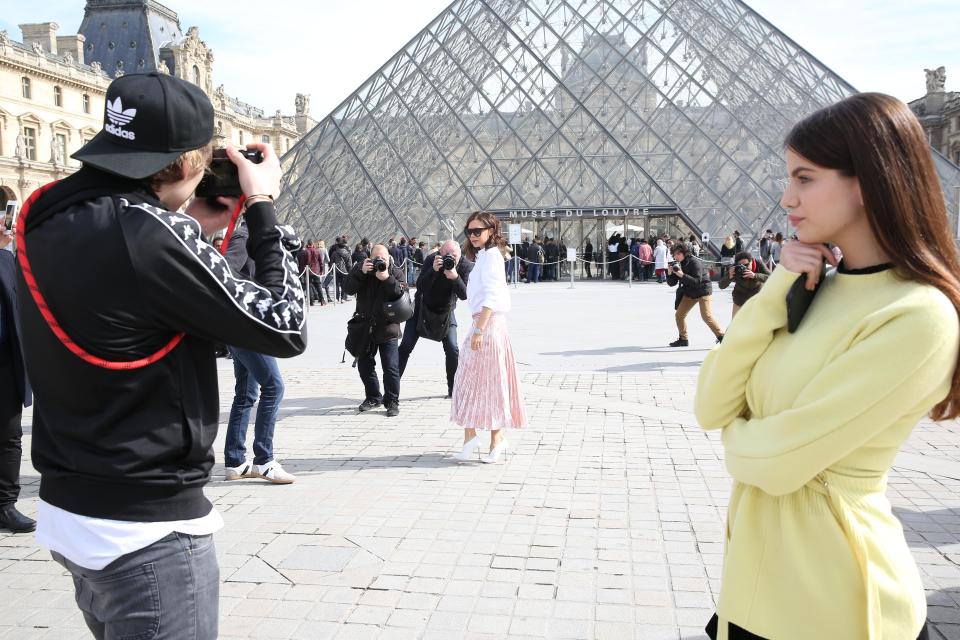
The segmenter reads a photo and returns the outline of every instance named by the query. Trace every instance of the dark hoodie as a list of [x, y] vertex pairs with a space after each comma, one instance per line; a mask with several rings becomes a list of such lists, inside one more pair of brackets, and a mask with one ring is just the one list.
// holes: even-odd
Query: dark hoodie
[[132, 361], [155, 353], [181, 331], [187, 336], [167, 356], [141, 369], [111, 370], [91, 364], [69, 351], [47, 324], [20, 273], [18, 291], [26, 366], [36, 395], [31, 459], [41, 475], [40, 498], [53, 505], [84, 516], [142, 522], [190, 519], [206, 516], [212, 507], [201, 491], [209, 479], [219, 415], [218, 383], [213, 343], [217, 341], [280, 357], [297, 356], [306, 346], [302, 288], [292, 256], [283, 247], [272, 203], [255, 203], [245, 214], [249, 235], [247, 248], [256, 270], [256, 282], [229, 268], [222, 256], [202, 237], [199, 224], [189, 216], [165, 211], [156, 196], [141, 184], [85, 168], [53, 186], [28, 210], [23, 246], [41, 294], [66, 334], [90, 354], [111, 361]]

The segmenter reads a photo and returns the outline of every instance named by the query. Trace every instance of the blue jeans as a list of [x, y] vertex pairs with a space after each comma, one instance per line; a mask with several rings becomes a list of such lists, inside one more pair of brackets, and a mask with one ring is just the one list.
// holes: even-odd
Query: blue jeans
[[408, 285], [413, 285], [416, 283], [415, 274], [415, 268], [413, 263], [412, 258], [408, 258], [406, 266], [406, 276]]
[[528, 265], [528, 282], [533, 282], [531, 283], [539, 282], [542, 266], [537, 263], [533, 263]]
[[505, 263], [507, 282], [512, 283], [514, 279], [514, 262], [511, 258], [511, 260], [506, 260]]
[[[457, 338], [457, 324], [455, 315], [453, 315], [451, 324], [445, 337], [442, 342], [445, 356], [446, 374], [448, 394], [452, 394], [452, 390], [459, 359], [459, 348]], [[419, 317], [419, 303], [415, 308], [415, 313], [405, 324], [401, 343], [399, 347], [399, 373], [401, 378], [405, 370], [409, 357], [420, 337], [416, 329]]]
[[52, 552], [53, 559], [69, 571], [73, 579], [76, 601], [93, 636], [98, 640], [111, 640], [119, 638], [149, 638], [155, 640], [216, 640], [218, 632], [219, 569], [212, 535], [192, 536], [175, 532], [144, 548], [122, 556], [101, 570], [88, 569], [75, 564], [58, 553]]
[[399, 402], [400, 380], [398, 339], [391, 339], [377, 346], [384, 374], [384, 389], [385, 393], [381, 395], [379, 379], [376, 371], [375, 350], [361, 356], [357, 360], [357, 367], [365, 389], [365, 399], [380, 401], [387, 405]]
[[257, 406], [253, 447], [255, 464], [263, 465], [273, 460], [273, 438], [279, 409], [284, 393], [284, 384], [275, 358], [236, 347], [228, 347], [233, 357], [236, 381], [234, 398], [229, 417], [224, 454], [224, 465], [230, 467], [240, 466], [246, 459], [245, 442], [250, 413], [256, 402]]

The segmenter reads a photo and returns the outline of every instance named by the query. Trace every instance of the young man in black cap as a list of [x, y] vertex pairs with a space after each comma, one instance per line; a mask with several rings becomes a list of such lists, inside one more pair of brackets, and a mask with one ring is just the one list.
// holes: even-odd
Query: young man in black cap
[[104, 130], [74, 155], [84, 168], [41, 193], [21, 215], [18, 243], [21, 276], [18, 288], [27, 369], [38, 400], [34, 413], [32, 459], [41, 476], [37, 539], [73, 576], [79, 606], [95, 638], [145, 637], [168, 640], [213, 640], [217, 635], [219, 572], [211, 536], [223, 522], [203, 493], [213, 465], [219, 406], [214, 341], [281, 357], [295, 356], [305, 349], [304, 296], [294, 260], [282, 243], [287, 233], [277, 225], [272, 199], [277, 195], [281, 171], [277, 157], [268, 145], [249, 145], [263, 154], [263, 163], [254, 165], [233, 149], [227, 155], [236, 165], [246, 202], [247, 248], [256, 268], [254, 281], [234, 271], [205, 239], [227, 224], [236, 199], [194, 199], [184, 214], [174, 213], [192, 196], [210, 159], [214, 112], [206, 95], [196, 86], [162, 73], [122, 76], [107, 88]]

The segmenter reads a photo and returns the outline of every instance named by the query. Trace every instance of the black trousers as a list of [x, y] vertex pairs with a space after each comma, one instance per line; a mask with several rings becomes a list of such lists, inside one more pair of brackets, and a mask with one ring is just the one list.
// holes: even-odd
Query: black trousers
[[16, 381], [12, 364], [0, 364], [0, 506], [16, 503], [20, 493], [19, 479], [22, 453], [21, 441], [22, 437], [21, 417], [22, 413], [22, 403], [16, 388]]
[[381, 395], [379, 379], [376, 371], [375, 350], [358, 358], [357, 363], [359, 375], [364, 385], [366, 400], [377, 400], [389, 405], [399, 401], [400, 383], [398, 344], [398, 339], [391, 339], [381, 344], [377, 345], [383, 370], [384, 384], [384, 393]]
[[[729, 623], [728, 634], [729, 640], [766, 640], [765, 638], [751, 633], [732, 623]], [[716, 640], [718, 633], [718, 629], [719, 623], [717, 615], [714, 615], [704, 629], [711, 640]], [[925, 624], [918, 637], [917, 640], [929, 640], [928, 628]]]
[[[452, 395], [452, 390], [459, 359], [459, 347], [457, 341], [457, 324], [454, 316], [447, 334], [442, 342], [445, 358], [448, 393]], [[419, 317], [419, 307], [415, 307], [415, 314], [406, 322], [401, 343], [399, 347], [399, 373], [402, 378], [409, 358], [420, 337], [416, 329]]]

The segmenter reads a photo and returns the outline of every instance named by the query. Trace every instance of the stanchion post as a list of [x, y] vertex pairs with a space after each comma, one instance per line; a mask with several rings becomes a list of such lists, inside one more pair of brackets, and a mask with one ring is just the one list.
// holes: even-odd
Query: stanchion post
[[335, 307], [340, 301], [338, 295], [337, 278], [338, 272], [338, 268], [335, 263], [332, 265], [333, 273], [333, 281], [332, 281], [334, 293], [333, 297]]
[[309, 311], [311, 305], [311, 301], [309, 281], [309, 273], [310, 269], [308, 264], [304, 270], [303, 275], [304, 284], [304, 288], [306, 295], [306, 307]]
[[632, 288], [632, 258], [633, 258], [632, 254], [628, 253], [627, 257], [628, 265], [628, 288]]

